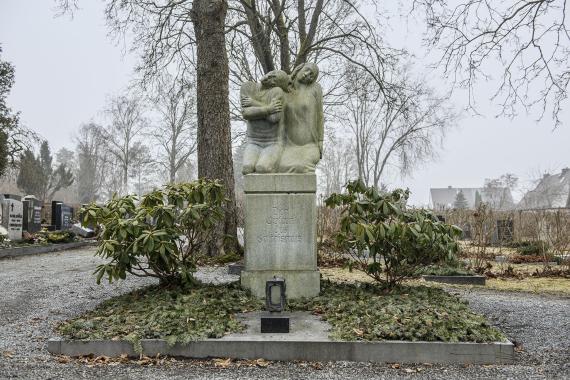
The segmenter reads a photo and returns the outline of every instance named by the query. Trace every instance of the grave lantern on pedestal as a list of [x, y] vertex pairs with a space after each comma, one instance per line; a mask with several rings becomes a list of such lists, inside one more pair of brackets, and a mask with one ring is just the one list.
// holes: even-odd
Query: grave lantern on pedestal
[[284, 310], [286, 305], [286, 294], [285, 279], [273, 277], [275, 278], [266, 282], [266, 308], [270, 315], [261, 316], [261, 333], [289, 333], [290, 329], [290, 318], [281, 314]]

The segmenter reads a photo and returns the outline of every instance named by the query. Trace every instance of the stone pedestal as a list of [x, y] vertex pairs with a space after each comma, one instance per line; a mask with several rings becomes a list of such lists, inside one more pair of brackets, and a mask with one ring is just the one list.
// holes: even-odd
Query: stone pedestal
[[286, 279], [286, 295], [288, 299], [317, 296], [320, 290], [320, 276], [317, 266], [316, 239], [316, 174], [249, 174], [244, 177], [245, 203], [245, 268], [241, 275], [241, 282], [244, 287], [250, 289], [255, 296], [261, 298], [265, 297], [265, 283], [275, 276]]

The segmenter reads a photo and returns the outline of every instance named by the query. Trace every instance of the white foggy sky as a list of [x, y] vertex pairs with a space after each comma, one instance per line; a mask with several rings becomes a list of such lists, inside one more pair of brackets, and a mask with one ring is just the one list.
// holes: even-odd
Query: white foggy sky
[[[16, 82], [7, 103], [14, 111], [21, 111], [22, 123], [38, 132], [48, 140], [54, 152], [62, 147], [73, 148], [72, 135], [79, 125], [92, 119], [100, 120], [106, 98], [121, 91], [129, 83], [136, 57], [123, 54], [123, 49], [108, 37], [101, 1], [85, 0], [79, 2], [82, 8], [71, 21], [69, 17], [55, 18], [54, 2], [47, 0], [0, 0], [0, 42], [3, 48], [2, 59], [9, 61], [16, 67]], [[465, 113], [456, 129], [448, 134], [438, 160], [425, 163], [415, 171], [412, 177], [394, 181], [389, 185], [409, 187], [412, 192], [412, 203], [420, 205], [429, 203], [429, 187], [473, 187], [482, 186], [485, 178], [497, 177], [506, 172], [516, 173], [523, 181], [537, 176], [538, 171], [555, 171], [570, 165], [570, 125], [566, 124], [554, 131], [548, 115], [541, 123], [536, 123], [533, 116], [522, 115], [513, 120], [494, 117], [498, 110], [487, 99], [493, 84], [482, 84], [478, 89], [478, 111], [487, 117], [475, 117]], [[422, 56], [416, 31], [410, 35], [398, 24], [398, 31], [387, 32], [394, 47], [406, 46]], [[465, 105], [464, 97], [459, 91], [453, 100], [459, 108]], [[432, 84], [443, 86], [443, 81], [431, 72]], [[499, 74], [500, 66], [494, 69]]]

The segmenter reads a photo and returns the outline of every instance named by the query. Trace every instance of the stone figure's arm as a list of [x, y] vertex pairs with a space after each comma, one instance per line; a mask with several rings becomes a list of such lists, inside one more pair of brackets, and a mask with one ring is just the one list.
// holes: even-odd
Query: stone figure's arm
[[261, 107], [265, 105], [265, 104], [260, 101], [254, 99], [248, 96], [242, 96], [241, 99], [241, 104], [242, 108], [251, 107]]
[[272, 98], [272, 102], [274, 102], [280, 106], [276, 109], [276, 111], [270, 114], [267, 119], [272, 123], [276, 123], [280, 121], [283, 115], [284, 104], [285, 102], [284, 96], [284, 92], [279, 88], [275, 88], [273, 92], [275, 93], [275, 97]]
[[255, 115], [264, 114], [263, 110], [259, 109], [255, 110], [254, 109], [250, 109], [246, 112], [245, 110], [249, 108], [257, 108], [261, 108], [266, 106], [266, 104], [254, 99], [253, 96], [259, 93], [259, 83], [248, 81], [243, 83], [240, 89], [240, 99], [242, 110], [242, 114], [246, 120], [250, 120], [258, 118], [263, 118], [264, 116], [259, 117], [255, 117]]
[[272, 92], [271, 102], [267, 105], [246, 107], [242, 109], [242, 116], [247, 120], [253, 120], [266, 119], [271, 122], [274, 123], [280, 120], [282, 114], [283, 108], [283, 98], [282, 94], [283, 92], [280, 88], [276, 88]]

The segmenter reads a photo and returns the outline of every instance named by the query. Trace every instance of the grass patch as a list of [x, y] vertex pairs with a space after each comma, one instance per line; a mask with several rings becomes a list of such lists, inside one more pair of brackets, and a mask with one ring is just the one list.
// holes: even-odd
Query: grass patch
[[175, 288], [167, 289], [156, 286], [147, 287], [103, 302], [94, 311], [62, 323], [57, 327], [57, 331], [64, 337], [72, 339], [124, 339], [136, 343], [141, 339], [165, 339], [169, 344], [184, 343], [206, 338], [219, 338], [228, 333], [240, 331], [245, 327], [234, 318], [234, 314], [261, 309], [264, 305], [235, 283], [227, 285], [200, 285], [192, 289]]
[[519, 291], [540, 294], [544, 293], [547, 294], [570, 296], [570, 279], [566, 278], [544, 278], [542, 277], [536, 278], [513, 279], [487, 279], [487, 288], [505, 291]]
[[489, 325], [485, 318], [472, 312], [465, 301], [453, 296], [441, 289], [422, 286], [400, 286], [387, 295], [381, 288], [373, 284], [355, 284], [324, 281], [321, 284], [321, 295], [311, 300], [290, 302], [290, 307], [295, 310], [308, 310], [320, 315], [332, 325], [331, 338], [350, 341], [359, 340], [371, 341], [388, 340], [467, 342], [486, 342], [505, 341], [505, 337], [501, 332]]
[[[500, 278], [496, 279], [492, 278], [487, 278], [485, 289], [504, 291], [526, 292], [538, 294], [548, 294], [555, 295], [570, 296], [570, 278], [550, 277], [526, 277], [521, 279], [513, 278]], [[357, 271], [350, 272], [348, 269], [340, 268], [321, 268], [320, 270], [324, 279], [338, 282], [349, 283], [356, 283], [360, 282], [369, 283], [373, 283], [372, 279], [361, 272]], [[416, 286], [426, 286], [436, 288], [470, 288], [481, 289], [481, 286], [473, 285], [443, 284], [435, 283], [426, 283], [420, 279], [414, 279], [405, 281], [405, 285]], [[538, 269], [542, 269], [543, 265], [512, 265], [516, 271], [528, 276]], [[497, 265], [498, 270], [506, 265]]]

